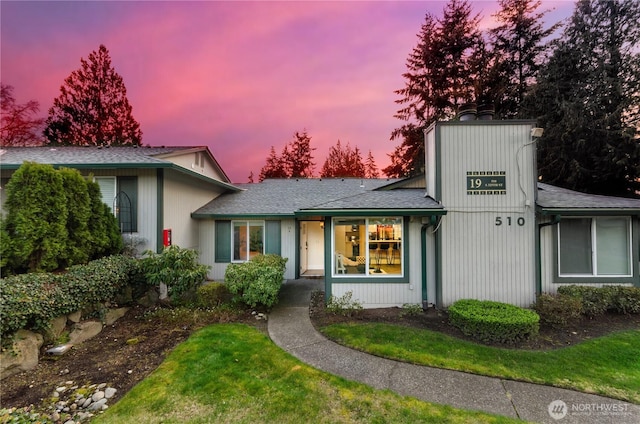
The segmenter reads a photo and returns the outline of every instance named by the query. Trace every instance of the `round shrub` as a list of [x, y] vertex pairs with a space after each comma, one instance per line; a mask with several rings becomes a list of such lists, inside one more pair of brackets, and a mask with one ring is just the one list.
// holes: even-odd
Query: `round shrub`
[[450, 323], [461, 330], [465, 334], [483, 342], [513, 343], [530, 338], [538, 334], [540, 318], [536, 312], [508, 304], [492, 301], [483, 301], [471, 299], [462, 299], [452, 304], [448, 309]]
[[552, 294], [542, 293], [537, 298], [532, 307], [540, 316], [540, 322], [553, 328], [561, 328], [577, 320], [581, 315], [582, 307], [582, 303], [580, 299], [568, 295], [558, 294]]
[[231, 299], [231, 294], [228, 288], [225, 284], [217, 282], [211, 282], [199, 286], [197, 290], [197, 305], [202, 308], [213, 308], [225, 303]]

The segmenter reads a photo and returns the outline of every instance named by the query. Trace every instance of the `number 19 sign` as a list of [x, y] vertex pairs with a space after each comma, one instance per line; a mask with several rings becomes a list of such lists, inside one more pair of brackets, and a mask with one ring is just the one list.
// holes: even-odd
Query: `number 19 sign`
[[506, 195], [506, 171], [467, 171], [466, 175], [467, 187], [467, 195]]

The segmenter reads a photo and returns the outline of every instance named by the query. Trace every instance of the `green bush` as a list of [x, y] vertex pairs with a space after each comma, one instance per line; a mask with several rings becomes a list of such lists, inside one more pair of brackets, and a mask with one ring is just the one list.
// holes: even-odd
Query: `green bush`
[[253, 308], [258, 305], [262, 305], [269, 308], [276, 304], [278, 300], [278, 295], [284, 276], [287, 259], [272, 254], [266, 255], [259, 255], [247, 262], [235, 264], [229, 264], [225, 272], [225, 281], [231, 293], [235, 295], [235, 299]]
[[625, 314], [632, 313], [640, 313], [640, 288], [614, 285], [599, 287], [572, 285], [558, 287], [558, 292], [579, 299], [582, 305], [582, 313], [592, 318], [605, 313], [610, 310]]
[[213, 282], [205, 284], [198, 287], [196, 296], [197, 298], [197, 306], [203, 308], [214, 308], [228, 302], [231, 298], [231, 294], [228, 288], [225, 284], [217, 282]]
[[67, 168], [62, 168], [57, 171], [62, 176], [63, 190], [67, 212], [66, 226], [68, 237], [66, 247], [62, 253], [61, 263], [61, 267], [65, 268], [72, 265], [85, 263], [89, 260], [92, 242], [88, 224], [91, 218], [91, 208], [86, 179], [82, 176], [78, 170]]
[[450, 323], [460, 329], [464, 334], [484, 342], [513, 343], [538, 335], [540, 317], [535, 312], [512, 305], [493, 301], [483, 301], [471, 299], [462, 299], [452, 304], [448, 310]]
[[330, 312], [335, 315], [341, 315], [345, 316], [350, 317], [362, 310], [363, 308], [360, 302], [352, 299], [353, 295], [353, 291], [348, 291], [340, 297], [338, 297], [331, 295], [326, 305], [326, 309]]
[[0, 280], [0, 337], [9, 336], [21, 328], [44, 332], [53, 318], [87, 308], [99, 303], [111, 300], [130, 282], [130, 276], [136, 266], [134, 259], [119, 255], [104, 258], [82, 265], [72, 266], [65, 274], [37, 273], [17, 275]]
[[101, 257], [117, 254], [123, 252], [123, 241], [117, 220], [110, 208], [102, 200], [102, 196], [99, 185], [94, 181], [87, 181], [87, 189], [90, 202], [90, 219], [88, 223], [88, 227], [91, 237], [89, 255], [90, 259], [97, 259]]
[[194, 289], [206, 279], [209, 266], [204, 265], [197, 263], [198, 253], [192, 249], [184, 249], [174, 245], [166, 248], [159, 254], [149, 251], [145, 252], [146, 257], [141, 260], [142, 268], [148, 281], [157, 286], [162, 283], [166, 284], [169, 296], [175, 300], [192, 289]]
[[420, 304], [413, 304], [407, 303], [402, 305], [402, 311], [400, 314], [401, 317], [407, 317], [405, 316], [413, 317], [418, 316], [424, 314], [424, 310]]
[[575, 321], [581, 316], [582, 305], [580, 299], [570, 296], [562, 294], [552, 294], [542, 293], [537, 297], [536, 301], [531, 307], [536, 311], [540, 317], [540, 322], [545, 325], [555, 328], [562, 328]]

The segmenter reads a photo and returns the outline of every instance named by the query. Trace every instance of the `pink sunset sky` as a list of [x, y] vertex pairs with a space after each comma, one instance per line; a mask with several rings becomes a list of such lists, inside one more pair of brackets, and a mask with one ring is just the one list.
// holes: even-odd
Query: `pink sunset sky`
[[[40, 103], [42, 117], [46, 116], [66, 77], [80, 66], [80, 61], [103, 44], [109, 49], [114, 69], [123, 77], [135, 119], [139, 121], [143, 132], [143, 145], [207, 145], [233, 182], [246, 182], [251, 170], [257, 177], [273, 144], [278, 154], [296, 131], [308, 130], [318, 172], [329, 150], [338, 140], [359, 148], [365, 157], [371, 151], [380, 170], [389, 164], [388, 155], [399, 141], [389, 141], [391, 131], [402, 123], [393, 116], [397, 109], [395, 90], [403, 87], [406, 58], [414, 46], [426, 12], [440, 15], [446, 1], [370, 2], [366, 1], [332, 2], [201, 2], [166, 1], [16, 2], [3, 0], [0, 4], [0, 77], [2, 82], [12, 86], [18, 104], [34, 99]], [[541, 9], [554, 9], [547, 16], [546, 26], [572, 15], [574, 1], [545, 1]], [[498, 9], [497, 1], [471, 1], [474, 11], [484, 16], [482, 28], [493, 26], [492, 16]]]

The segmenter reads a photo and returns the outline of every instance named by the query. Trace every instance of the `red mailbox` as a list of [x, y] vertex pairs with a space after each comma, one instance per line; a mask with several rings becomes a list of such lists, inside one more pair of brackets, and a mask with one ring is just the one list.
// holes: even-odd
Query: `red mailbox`
[[163, 232], [163, 243], [164, 247], [167, 247], [172, 245], [172, 230], [170, 229], [164, 229]]

